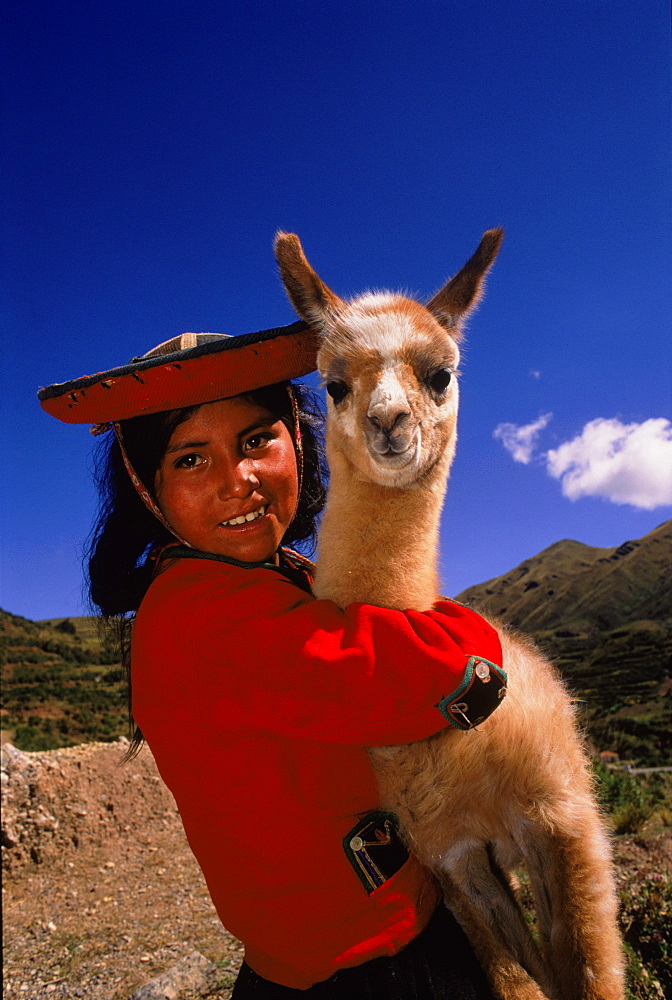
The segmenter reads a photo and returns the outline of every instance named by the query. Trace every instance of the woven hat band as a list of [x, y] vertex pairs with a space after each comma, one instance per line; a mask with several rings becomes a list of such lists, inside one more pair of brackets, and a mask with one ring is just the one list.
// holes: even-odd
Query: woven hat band
[[140, 357], [132, 360], [139, 361], [191, 349], [209, 343], [213, 343], [230, 336], [226, 334], [210, 333], [201, 333], [187, 332], [163, 342], [144, 354]]
[[124, 465], [131, 481], [135, 489], [145, 506], [168, 531], [184, 545], [191, 547], [190, 543], [180, 536], [170, 524], [165, 517], [154, 499], [145, 485], [137, 474], [128, 456], [125, 446], [122, 429], [119, 423], [114, 422], [113, 427]]

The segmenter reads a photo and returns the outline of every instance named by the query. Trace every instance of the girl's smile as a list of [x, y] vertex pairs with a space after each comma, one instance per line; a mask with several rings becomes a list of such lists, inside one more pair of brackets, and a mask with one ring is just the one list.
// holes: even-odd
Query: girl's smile
[[294, 515], [298, 498], [297, 464], [292, 437], [285, 424], [267, 409], [241, 396], [205, 404], [173, 431], [154, 482], [157, 501], [164, 515], [177, 534], [197, 549], [246, 562], [271, 562]]

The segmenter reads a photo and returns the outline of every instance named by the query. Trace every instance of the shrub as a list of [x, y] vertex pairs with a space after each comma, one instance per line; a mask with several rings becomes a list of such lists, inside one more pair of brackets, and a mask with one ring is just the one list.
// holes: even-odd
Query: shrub
[[66, 634], [72, 635], [76, 635], [77, 631], [75, 625], [69, 618], [65, 618], [55, 626], [55, 629]]
[[670, 803], [666, 783], [653, 776], [649, 781], [641, 780], [624, 770], [612, 770], [600, 763], [593, 766], [597, 782], [597, 793], [603, 808], [609, 814], [615, 834], [636, 833], [649, 818], [658, 810], [668, 810]]
[[47, 733], [40, 727], [30, 724], [17, 726], [13, 740], [14, 745], [20, 750], [30, 752], [55, 749], [63, 745], [63, 741], [62, 737], [53, 733]]
[[[668, 881], [663, 874], [654, 873], [645, 876], [626, 894], [622, 892], [620, 921], [628, 956], [628, 975], [633, 995], [638, 998], [672, 995], [672, 892]], [[645, 992], [646, 988], [655, 989], [652, 979], [657, 980], [663, 993]]]

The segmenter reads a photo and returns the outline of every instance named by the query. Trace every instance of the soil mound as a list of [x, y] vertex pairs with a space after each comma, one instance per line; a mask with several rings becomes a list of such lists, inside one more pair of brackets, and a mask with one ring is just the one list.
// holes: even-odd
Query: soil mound
[[210, 900], [198, 865], [190, 852], [172, 796], [159, 777], [153, 757], [145, 747], [133, 761], [122, 763], [126, 740], [111, 744], [92, 744], [27, 754], [6, 743], [2, 750], [2, 828], [4, 979], [4, 1000], [44, 1000], [63, 997], [91, 1000], [127, 1000], [140, 986], [179, 963], [191, 962], [195, 951], [217, 964], [218, 973], [205, 992], [179, 989], [180, 1000], [197, 995], [226, 1000], [243, 954], [241, 945], [222, 928]]

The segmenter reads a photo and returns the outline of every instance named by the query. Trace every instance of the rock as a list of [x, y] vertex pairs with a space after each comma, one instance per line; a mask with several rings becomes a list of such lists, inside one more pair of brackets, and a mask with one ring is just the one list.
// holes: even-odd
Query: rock
[[53, 751], [21, 752], [9, 743], [2, 746], [2, 824], [1, 835], [3, 872], [13, 875], [40, 863], [67, 866], [75, 852], [87, 847], [102, 847], [136, 839], [146, 820], [166, 815], [179, 822], [174, 800], [159, 778], [153, 758], [147, 749], [126, 764], [122, 762], [123, 745], [117, 743], [87, 744]]
[[206, 989], [215, 975], [217, 967], [198, 951], [194, 951], [184, 959], [157, 977], [142, 986], [132, 994], [130, 1000], [178, 1000], [187, 992], [199, 993]]
[[19, 845], [19, 838], [11, 827], [8, 825], [2, 827], [2, 846], [10, 849]]
[[2, 770], [8, 772], [17, 768], [21, 769], [27, 765], [29, 760], [23, 752], [19, 750], [10, 743], [5, 743], [2, 747], [1, 752]]

